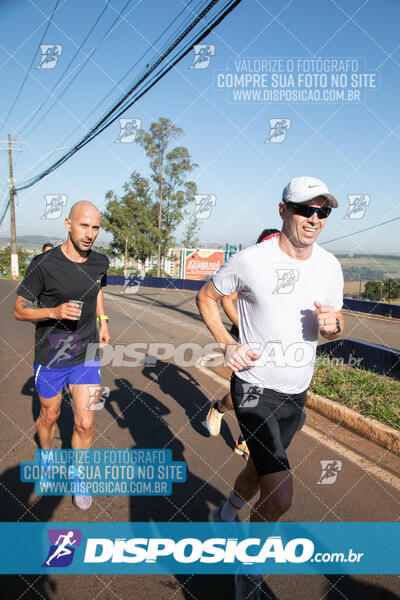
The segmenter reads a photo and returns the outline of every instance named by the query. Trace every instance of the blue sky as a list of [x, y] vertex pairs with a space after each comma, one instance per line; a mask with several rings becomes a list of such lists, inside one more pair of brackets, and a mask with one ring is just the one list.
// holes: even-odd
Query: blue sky
[[[200, 239], [206, 243], [225, 242], [250, 244], [263, 227], [280, 227], [277, 207], [284, 186], [293, 176], [312, 175], [324, 180], [340, 204], [330, 217], [319, 241], [326, 242], [399, 216], [398, 179], [400, 50], [397, 25], [400, 21], [400, 4], [394, 0], [319, 0], [244, 0], [204, 42], [216, 47], [207, 69], [193, 69], [194, 50], [188, 55], [136, 104], [122, 116], [141, 119], [143, 129], [160, 117], [168, 117], [186, 132], [178, 143], [187, 146], [198, 167], [193, 174], [200, 194], [215, 194], [216, 202], [209, 217], [201, 222]], [[54, 69], [37, 69], [39, 54], [7, 123], [0, 121], [0, 139], [6, 139], [8, 132], [25, 142], [25, 152], [15, 153], [15, 178], [21, 182], [50, 164], [60, 153], [54, 154], [23, 177], [23, 172], [51, 150], [76, 142], [120, 95], [155, 53], [154, 41], [188, 1], [132, 0], [117, 24], [59, 102], [34, 131], [30, 130], [53, 102], [49, 100], [35, 118], [30, 117], [55, 84], [106, 3], [105, 0], [60, 0], [59, 7], [42, 43], [62, 45], [62, 53]], [[135, 143], [116, 144], [120, 128], [118, 121], [56, 171], [17, 197], [17, 234], [64, 236], [63, 219], [41, 219], [45, 205], [44, 194], [66, 194], [69, 206], [81, 199], [89, 199], [104, 209], [107, 189], [119, 193], [133, 168], [147, 176], [149, 165], [141, 147]], [[359, 101], [261, 101], [247, 102], [233, 99], [232, 90], [217, 88], [218, 75], [234, 74], [238, 60], [246, 59], [255, 68], [254, 58], [280, 59], [281, 73], [287, 78], [292, 57], [296, 90], [300, 73], [304, 79], [305, 59], [327, 59], [326, 66], [343, 57], [356, 62], [356, 69], [346, 71], [346, 95], [352, 73], [369, 73], [368, 89], [361, 89]], [[56, 0], [3, 0], [0, 9], [0, 75], [1, 79], [0, 116], [4, 120], [37, 50]], [[398, 232], [399, 220], [369, 231], [325, 245], [333, 252], [399, 253]], [[58, 97], [75, 69], [99, 42], [127, 0], [113, 0], [54, 95]], [[147, 49], [147, 56], [72, 137], [67, 137]], [[291, 125], [282, 142], [268, 143], [270, 119], [283, 120]], [[369, 202], [362, 218], [344, 218], [348, 212], [349, 197], [365, 196]], [[0, 152], [0, 175], [7, 176], [7, 152]], [[9, 234], [9, 215], [1, 227], [0, 236]], [[7, 186], [0, 181], [0, 204], [4, 202]], [[203, 3], [192, 0], [184, 16]], [[272, 72], [266, 73], [268, 90], [272, 85]], [[321, 78], [312, 87], [323, 92]]]

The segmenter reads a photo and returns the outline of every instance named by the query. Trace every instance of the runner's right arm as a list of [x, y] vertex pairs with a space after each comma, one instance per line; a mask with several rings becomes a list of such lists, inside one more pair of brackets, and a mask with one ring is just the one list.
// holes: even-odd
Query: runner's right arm
[[17, 298], [14, 310], [14, 315], [17, 320], [32, 322], [34, 323], [50, 319], [59, 320], [63, 319], [72, 320], [76, 320], [80, 315], [80, 311], [76, 304], [67, 302], [63, 303], [56, 307], [48, 308], [42, 308], [34, 304], [40, 296], [44, 288], [44, 275], [42, 269], [42, 262], [46, 260], [47, 256], [42, 254], [34, 258], [30, 264], [22, 281], [17, 291]]
[[19, 295], [15, 303], [14, 314], [15, 318], [20, 321], [26, 321], [34, 323], [50, 319], [59, 320], [63, 319], [72, 320], [76, 320], [80, 315], [80, 311], [76, 304], [68, 302], [62, 304], [57, 307], [51, 308], [40, 308], [31, 301]]
[[225, 354], [227, 366], [234, 372], [241, 370], [248, 366], [253, 366], [255, 360], [261, 357], [240, 344], [235, 342], [224, 326], [219, 311], [218, 302], [224, 297], [217, 292], [209, 280], [200, 290], [196, 298], [196, 301], [200, 314], [209, 330], [212, 334], [224, 353]]
[[235, 303], [237, 301], [238, 295], [236, 292], [228, 296], [223, 296], [221, 299], [221, 304], [226, 315], [238, 329], [239, 326], [238, 312]]

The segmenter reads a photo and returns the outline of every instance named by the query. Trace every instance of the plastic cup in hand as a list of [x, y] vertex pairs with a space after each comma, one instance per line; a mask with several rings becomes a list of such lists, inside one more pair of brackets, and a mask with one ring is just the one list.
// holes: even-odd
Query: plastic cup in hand
[[79, 320], [82, 312], [83, 302], [84, 301], [72, 300], [68, 300], [68, 302], [76, 304], [81, 312], [79, 316], [74, 318], [76, 319], [74, 320]]

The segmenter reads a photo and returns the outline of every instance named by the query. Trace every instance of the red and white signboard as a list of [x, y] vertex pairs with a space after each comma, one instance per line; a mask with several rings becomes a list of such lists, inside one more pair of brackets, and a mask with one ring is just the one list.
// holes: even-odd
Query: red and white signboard
[[185, 249], [184, 260], [184, 279], [201, 280], [208, 276], [212, 276], [222, 265], [224, 261], [224, 250], [202, 249], [191, 250]]
[[18, 255], [16, 254], [11, 254], [11, 270], [12, 280], [14, 280], [18, 279], [19, 274], [18, 259]]

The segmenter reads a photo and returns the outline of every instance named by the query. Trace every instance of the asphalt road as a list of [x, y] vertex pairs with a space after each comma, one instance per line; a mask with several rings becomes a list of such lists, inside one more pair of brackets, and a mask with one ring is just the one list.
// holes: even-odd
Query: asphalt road
[[345, 322], [345, 328], [344, 336], [348, 338], [355, 338], [376, 344], [396, 349], [400, 349], [400, 319], [393, 319], [348, 311], [347, 309], [343, 311]]
[[[231, 413], [226, 417], [219, 437], [211, 440], [204, 423], [210, 401], [223, 395], [227, 386], [225, 381], [196, 366], [180, 366], [174, 361], [178, 355], [156, 361], [152, 364], [131, 366], [126, 347], [133, 342], [173, 344], [176, 348], [185, 343], [204, 345], [212, 341], [198, 315], [193, 292], [144, 288], [134, 295], [121, 294], [117, 286], [106, 288], [106, 310], [109, 315], [114, 353], [108, 364], [104, 366], [102, 384], [111, 388], [104, 410], [96, 412], [95, 448], [171, 448], [174, 460], [186, 460], [187, 482], [175, 486], [171, 497], [95, 497], [90, 514], [75, 511], [69, 497], [37, 497], [31, 484], [19, 482], [19, 462], [32, 459], [36, 446], [33, 423], [39, 411], [32, 373], [34, 326], [15, 321], [12, 315], [16, 284], [2, 279], [0, 286], [2, 312], [2, 378], [0, 411], [2, 415], [0, 498], [1, 521], [107, 521], [206, 521], [209, 510], [217, 505], [229, 492], [244, 460], [232, 452], [239, 429]], [[400, 496], [399, 458], [309, 411], [306, 425], [294, 440], [288, 452], [294, 478], [294, 504], [283, 520], [294, 521], [395, 521], [399, 519]], [[193, 576], [126, 576], [100, 575], [2, 576], [4, 599], [36, 598], [64, 600], [74, 597], [84, 600], [105, 599], [214, 600], [228, 600], [234, 597], [232, 576]], [[400, 597], [400, 579], [396, 576], [302, 576], [264, 575], [263, 598], [274, 600], [392, 600]], [[372, 319], [363, 325], [351, 316], [351, 324], [366, 335], [375, 334], [392, 346], [400, 326]], [[72, 425], [72, 411], [66, 396], [55, 441], [55, 447], [69, 447]], [[321, 460], [341, 460], [342, 466], [334, 485], [319, 485]], [[250, 510], [246, 506], [240, 518], [246, 520]]]

